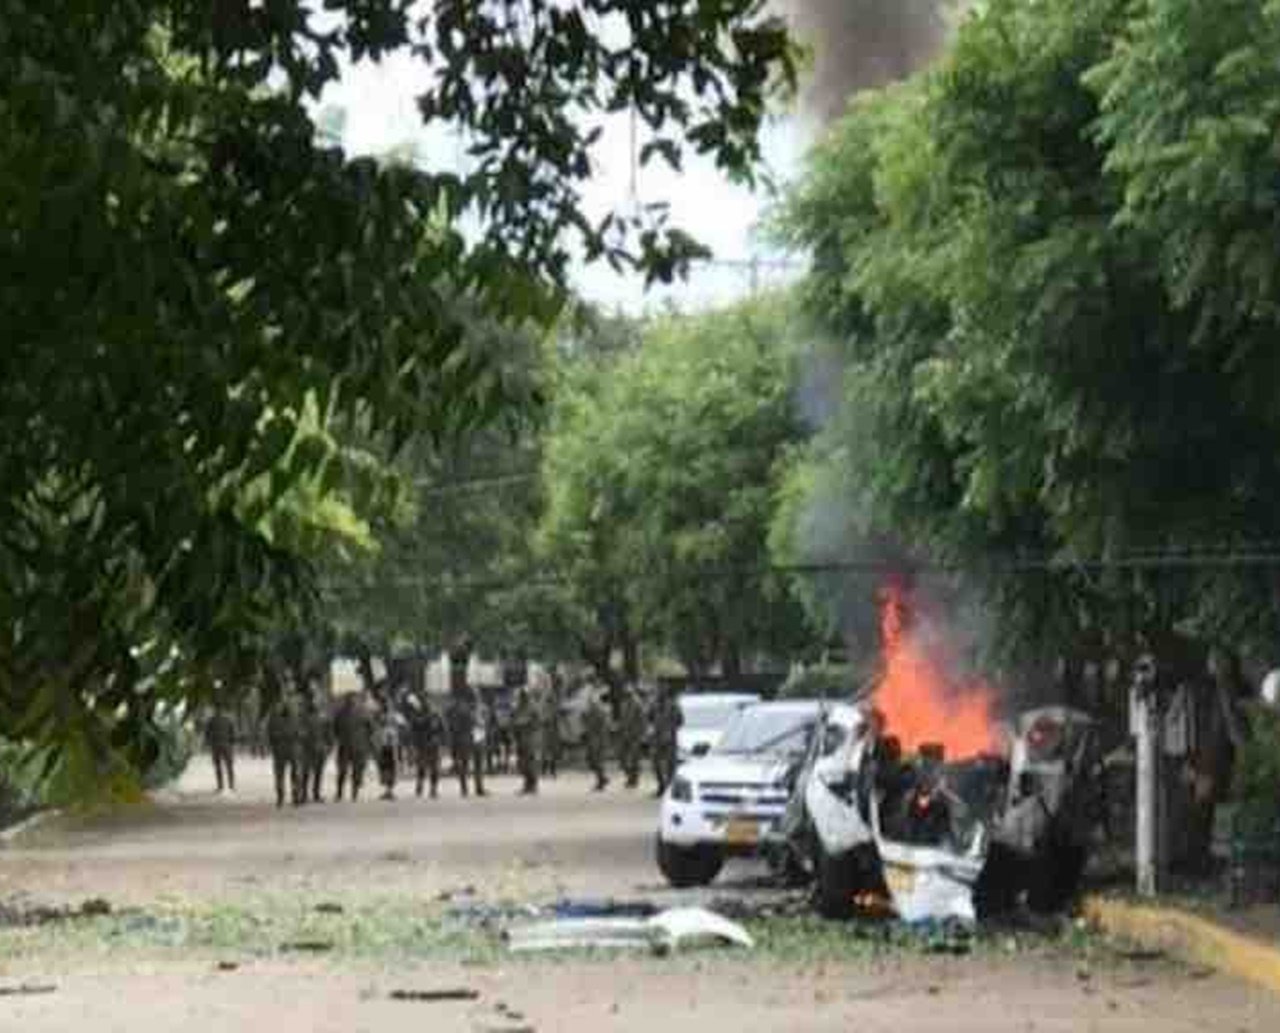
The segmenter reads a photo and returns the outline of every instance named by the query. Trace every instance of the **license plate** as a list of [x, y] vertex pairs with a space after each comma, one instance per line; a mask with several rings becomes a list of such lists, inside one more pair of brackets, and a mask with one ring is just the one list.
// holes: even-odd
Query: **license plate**
[[884, 877], [887, 888], [896, 896], [907, 896], [912, 893], [916, 879], [916, 873], [913, 869], [900, 866], [886, 865], [884, 869]]
[[727, 821], [726, 825], [725, 838], [727, 843], [731, 845], [747, 845], [757, 843], [759, 836], [759, 824], [752, 819], [734, 818]]

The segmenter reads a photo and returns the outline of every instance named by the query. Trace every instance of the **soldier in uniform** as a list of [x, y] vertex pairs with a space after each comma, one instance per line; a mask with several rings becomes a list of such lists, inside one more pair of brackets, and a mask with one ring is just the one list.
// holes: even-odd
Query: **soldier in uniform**
[[609, 729], [609, 716], [597, 689], [592, 687], [588, 689], [586, 704], [583, 714], [583, 731], [587, 764], [596, 777], [595, 792], [603, 791], [610, 782], [605, 773], [606, 751]]
[[644, 710], [635, 687], [627, 684], [622, 691], [618, 719], [618, 745], [619, 761], [625, 775], [625, 784], [627, 788], [635, 788], [639, 781], [642, 749], [645, 726]]
[[543, 718], [528, 684], [520, 686], [517, 692], [512, 722], [515, 737], [517, 764], [523, 780], [521, 795], [533, 795], [537, 793], [540, 770], [541, 731]]
[[372, 719], [369, 702], [364, 692], [345, 695], [337, 709], [333, 723], [337, 749], [337, 767], [336, 800], [342, 800], [348, 780], [350, 784], [350, 800], [357, 800], [362, 786], [372, 744]]
[[480, 752], [485, 762], [485, 773], [492, 776], [501, 772], [506, 773], [508, 763], [507, 752], [507, 731], [499, 713], [495, 690], [491, 686], [483, 692], [476, 692], [480, 700], [478, 710], [479, 724], [483, 730], [480, 742]]
[[324, 703], [312, 692], [305, 696], [301, 721], [302, 801], [323, 802], [322, 789], [323, 772], [332, 743], [332, 723]]
[[287, 790], [295, 807], [302, 803], [302, 781], [300, 759], [299, 715], [293, 700], [286, 695], [282, 695], [269, 713], [266, 731], [268, 744], [271, 754], [277, 807], [283, 807]]
[[655, 796], [661, 797], [674, 776], [677, 760], [677, 748], [678, 732], [683, 723], [683, 716], [673, 691], [668, 687], [661, 687], [659, 691], [653, 718], [653, 764], [655, 776], [658, 784]]
[[222, 794], [224, 790], [235, 793], [234, 761], [235, 733], [235, 723], [231, 716], [222, 705], [218, 703], [206, 723], [205, 736], [215, 770], [217, 793]]
[[484, 750], [483, 712], [475, 690], [468, 682], [467, 669], [470, 657], [470, 646], [465, 643], [452, 652], [450, 669], [451, 695], [448, 714], [450, 748], [455, 772], [458, 776], [462, 795], [468, 795], [468, 774], [474, 781], [476, 796], [487, 796], [483, 781], [485, 761]]
[[389, 697], [385, 701], [374, 730], [374, 744], [376, 752], [379, 780], [383, 787], [382, 800], [394, 800], [394, 789], [397, 778], [398, 755], [400, 742], [400, 717]]
[[542, 728], [543, 732], [541, 773], [555, 779], [558, 773], [558, 765], [562, 749], [561, 730], [561, 698], [559, 680], [554, 674], [546, 685], [546, 693], [543, 703]]
[[412, 700], [413, 707], [410, 718], [409, 736], [416, 773], [416, 796], [422, 797], [426, 779], [430, 779], [430, 797], [437, 798], [440, 773], [441, 747], [446, 733], [445, 722], [438, 709], [430, 699], [415, 696]]

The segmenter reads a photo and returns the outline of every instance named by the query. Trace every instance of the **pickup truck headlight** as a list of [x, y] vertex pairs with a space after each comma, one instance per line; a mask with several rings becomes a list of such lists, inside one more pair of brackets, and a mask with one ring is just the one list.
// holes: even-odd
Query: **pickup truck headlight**
[[692, 784], [689, 779], [678, 775], [672, 782], [671, 791], [671, 796], [674, 801], [681, 802], [691, 802], [693, 798], [693, 789]]

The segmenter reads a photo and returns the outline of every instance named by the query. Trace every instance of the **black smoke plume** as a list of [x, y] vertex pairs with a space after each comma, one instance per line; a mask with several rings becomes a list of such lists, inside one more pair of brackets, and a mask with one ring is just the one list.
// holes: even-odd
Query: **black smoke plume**
[[801, 41], [813, 52], [813, 68], [801, 98], [806, 115], [824, 124], [842, 113], [850, 96], [860, 90], [876, 87], [905, 77], [929, 61], [945, 42], [958, 10], [966, 0], [781, 0]]

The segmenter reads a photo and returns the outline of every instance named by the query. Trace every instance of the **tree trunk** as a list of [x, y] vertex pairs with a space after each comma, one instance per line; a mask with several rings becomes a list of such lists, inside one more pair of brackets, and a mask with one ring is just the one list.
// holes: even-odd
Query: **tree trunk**
[[625, 679], [632, 684], [638, 682], [640, 673], [639, 650], [639, 645], [635, 638], [628, 633], [624, 633], [622, 642], [623, 662], [623, 668]]
[[727, 679], [737, 679], [742, 673], [742, 660], [741, 651], [737, 643], [731, 640], [724, 643], [721, 653], [721, 665], [722, 675]]

